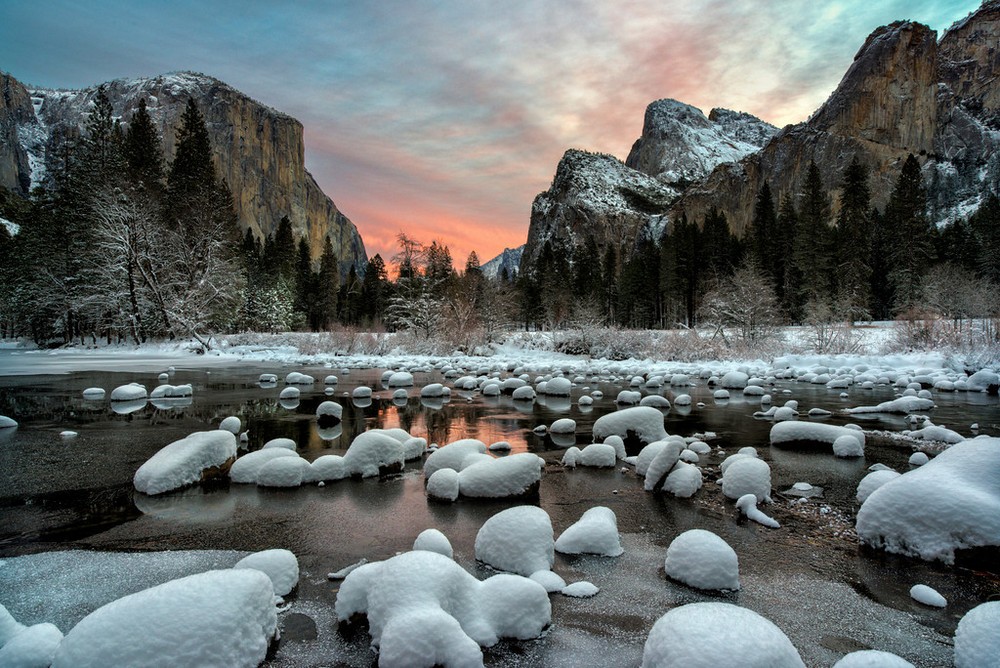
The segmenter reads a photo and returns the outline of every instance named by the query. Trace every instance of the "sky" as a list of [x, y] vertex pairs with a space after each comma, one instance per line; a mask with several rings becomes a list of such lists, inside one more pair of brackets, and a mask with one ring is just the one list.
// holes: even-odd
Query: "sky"
[[282, 2], [186, 0], [117, 2], [109, 0], [0, 0], [0, 68], [33, 87], [79, 88], [114, 79], [188, 70], [209, 74], [304, 123], [306, 165], [324, 191], [358, 227], [369, 254], [392, 258], [400, 231], [428, 245], [435, 239], [447, 245], [460, 269], [473, 249], [483, 262], [526, 241], [532, 199], [549, 187], [560, 157], [569, 147], [609, 153], [623, 160], [641, 132], [645, 106], [659, 98], [674, 98], [707, 111], [719, 107], [748, 112], [779, 126], [803, 121], [830, 95], [872, 29], [904, 18], [922, 22], [940, 32], [978, 7], [978, 0], [843, 0], [835, 2], [790, 0], [397, 0]]

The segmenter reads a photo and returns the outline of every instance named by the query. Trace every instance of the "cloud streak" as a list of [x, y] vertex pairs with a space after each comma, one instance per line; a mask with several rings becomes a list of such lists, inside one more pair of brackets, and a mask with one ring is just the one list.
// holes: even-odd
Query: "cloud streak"
[[401, 230], [427, 243], [436, 238], [446, 243], [459, 266], [472, 249], [485, 261], [506, 247], [524, 243], [533, 196], [548, 187], [561, 154], [571, 146], [624, 156], [640, 133], [645, 105], [658, 98], [673, 97], [706, 110], [718, 106], [747, 111], [778, 125], [804, 120], [831, 93], [869, 32], [880, 25], [909, 17], [941, 30], [976, 8], [977, 2], [844, 0], [809, 4], [793, 0], [726, 2], [722, 0], [630, 0], [626, 2], [514, 0], [501, 3], [471, 3], [463, 1], [300, 2], [288, 7], [269, 2], [227, 3], [142, 3], [95, 0], [88, 2], [8, 3], [0, 33], [0, 65], [22, 80], [40, 86], [79, 87], [115, 78], [189, 69], [214, 75], [253, 97], [300, 119], [305, 125], [307, 166], [324, 190], [358, 226], [370, 253], [391, 257], [396, 233]]

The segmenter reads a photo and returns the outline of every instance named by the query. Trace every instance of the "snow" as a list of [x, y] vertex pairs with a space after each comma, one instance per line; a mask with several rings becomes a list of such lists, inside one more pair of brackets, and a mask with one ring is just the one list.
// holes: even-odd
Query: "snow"
[[668, 474], [663, 486], [663, 490], [670, 493], [679, 498], [689, 498], [695, 494], [702, 486], [702, 475], [699, 468], [690, 464], [683, 462], [678, 462], [672, 471]]
[[893, 653], [877, 650], [860, 650], [847, 654], [834, 664], [833, 668], [914, 668], [913, 664]]
[[615, 513], [609, 508], [601, 506], [597, 506], [586, 511], [578, 521], [566, 529], [555, 542], [554, 546], [556, 551], [566, 554], [594, 554], [602, 556], [615, 557], [620, 556], [624, 551], [621, 546]]
[[261, 451], [264, 451], [274, 449], [279, 449], [288, 450], [294, 452], [297, 450], [297, 443], [292, 439], [284, 437], [278, 437], [268, 441], [262, 446]]
[[576, 421], [570, 418], [562, 418], [555, 421], [550, 425], [549, 430], [550, 433], [559, 434], [573, 434], [576, 430]]
[[858, 438], [854, 434], [837, 436], [832, 445], [833, 451], [835, 456], [843, 458], [855, 458], [864, 456], [864, 447]]
[[76, 668], [149, 665], [256, 666], [264, 660], [269, 644], [278, 631], [273, 587], [267, 575], [255, 569], [226, 569], [197, 574], [171, 581], [113, 601], [89, 614], [67, 633], [57, 650], [52, 664], [53, 668]]
[[18, 427], [17, 421], [7, 416], [0, 415], [0, 429], [9, 428], [14, 428]]
[[1000, 544], [1000, 438], [978, 437], [947, 449], [923, 466], [907, 472], [887, 482], [870, 494], [858, 511], [856, 528], [859, 536], [865, 543], [892, 552], [953, 564], [956, 549]]
[[645, 477], [644, 484], [645, 491], [655, 491], [660, 485], [664, 477], [668, 475], [678, 461], [685, 444], [681, 438], [664, 440], [664, 444], [656, 453], [649, 463], [644, 472]]
[[316, 416], [320, 421], [329, 422], [334, 422], [341, 421], [343, 408], [339, 403], [332, 401], [325, 401], [320, 403], [316, 410]]
[[719, 536], [709, 531], [701, 529], [692, 529], [682, 533], [673, 539], [668, 547], [664, 566], [666, 574], [673, 579], [698, 589], [713, 590], [736, 590], [740, 589], [739, 578], [738, 559], [735, 551]]
[[680, 606], [672, 609], [658, 619], [649, 633], [644, 648], [642, 662], [643, 668], [682, 666], [686, 668], [804, 668], [804, 664], [788, 637], [773, 623], [751, 610], [724, 602], [700, 602]]
[[539, 570], [528, 577], [542, 585], [548, 593], [560, 592], [566, 587], [566, 583], [562, 577], [550, 570]]
[[927, 424], [921, 429], [903, 432], [908, 438], [931, 442], [938, 442], [952, 444], [959, 443], [966, 440], [964, 436], [948, 428], [931, 424]]
[[954, 643], [954, 654], [955, 668], [979, 668], [987, 666], [995, 666], [1000, 655], [1000, 601], [990, 601], [977, 606], [963, 616], [956, 629]]
[[720, 379], [719, 384], [721, 388], [730, 389], [739, 389], [741, 390], [745, 388], [749, 379], [749, 375], [740, 371], [731, 371], [727, 373]]
[[391, 374], [387, 381], [388, 388], [395, 388], [412, 387], [414, 384], [414, 379], [412, 373], [401, 371], [399, 371]]
[[780, 524], [775, 520], [761, 511], [756, 506], [757, 498], [752, 492], [738, 498], [735, 505], [748, 519], [764, 526], [771, 528], [780, 528]]
[[92, 387], [83, 390], [82, 396], [86, 399], [92, 401], [99, 401], [104, 399], [106, 393], [103, 388], [96, 387]]
[[536, 455], [526, 452], [499, 458], [488, 458], [465, 467], [458, 473], [459, 495], [474, 498], [500, 498], [521, 496], [537, 489], [544, 466], [544, 460]]
[[852, 414], [880, 413], [901, 414], [906, 414], [918, 411], [932, 410], [935, 406], [933, 400], [922, 398], [915, 396], [904, 396], [894, 400], [886, 401], [874, 406], [863, 406], [846, 409], [845, 412]]
[[[769, 439], [772, 446], [784, 447], [820, 446], [833, 447], [839, 438], [846, 436], [854, 439], [857, 443], [856, 449], [852, 451], [861, 453], [854, 455], [837, 455], [841, 456], [863, 456], [865, 440], [864, 432], [846, 427], [814, 422], [785, 421], [774, 424], [771, 429]], [[841, 450], [850, 450], [842, 441]]]
[[912, 466], [922, 466], [928, 462], [929, 458], [927, 454], [923, 452], [915, 452], [909, 457], [908, 463]]
[[149, 394], [149, 399], [160, 398], [168, 399], [177, 398], [188, 398], [193, 396], [193, 387], [189, 384], [185, 384], [176, 386], [168, 384], [162, 384], [153, 389]]
[[[581, 450], [574, 447], [569, 449], [564, 459], [564, 464], [571, 467], [577, 465], [602, 468], [615, 467], [617, 460], [617, 450], [611, 445], [602, 443], [588, 444]], [[570, 457], [572, 461], [570, 465], [566, 457]], [[570, 451], [576, 451], [571, 458]]]
[[617, 435], [626, 440], [630, 432], [642, 442], [646, 444], [666, 438], [667, 434], [664, 428], [664, 417], [662, 412], [654, 407], [642, 406], [635, 406], [602, 416], [595, 421], [593, 428], [593, 437], [595, 441], [602, 441], [612, 435]]
[[278, 447], [250, 452], [238, 458], [231, 466], [229, 472], [230, 479], [235, 483], [256, 484], [259, 471], [265, 464], [273, 459], [284, 457], [298, 457], [297, 453], [291, 450]]
[[423, 398], [440, 398], [448, 395], [450, 391], [441, 384], [439, 383], [431, 383], [421, 388], [420, 395]]
[[724, 495], [728, 498], [735, 500], [747, 494], [753, 494], [759, 502], [770, 502], [771, 476], [770, 466], [763, 460], [753, 457], [742, 457], [732, 462], [725, 472], [721, 482]]
[[291, 372], [286, 375], [284, 383], [287, 385], [310, 385], [315, 383], [315, 378], [310, 375], [297, 372]]
[[54, 625], [50, 623], [39, 623], [19, 630], [5, 641], [0, 643], [0, 666], [7, 668], [47, 668], [51, 663], [59, 645], [63, 638], [62, 632]]
[[495, 514], [484, 523], [477, 534], [475, 545], [475, 554], [477, 559], [498, 570], [529, 576], [536, 571], [550, 569], [554, 561], [554, 542], [551, 521], [547, 512], [535, 506], [516, 506]]
[[555, 377], [546, 382], [543, 394], [554, 396], [562, 396], [566, 397], [570, 396], [572, 386], [572, 382], [568, 378], [562, 377]]
[[459, 473], [451, 468], [442, 468], [437, 470], [428, 477], [426, 491], [429, 497], [440, 500], [453, 501], [457, 500], [460, 490]]
[[946, 599], [938, 592], [929, 586], [922, 584], [917, 584], [912, 587], [909, 592], [911, 597], [918, 602], [928, 606], [937, 607], [941, 608], [946, 607], [947, 603]]
[[237, 439], [231, 432], [220, 430], [204, 432], [196, 432], [163, 448], [155, 454], [136, 471], [133, 481], [137, 491], [152, 495], [164, 493], [199, 481], [206, 469], [222, 467], [237, 455]]
[[299, 578], [299, 567], [297, 558], [291, 551], [284, 549], [270, 549], [253, 553], [237, 562], [232, 568], [236, 569], [245, 568], [255, 569], [267, 575], [271, 581], [276, 596], [286, 596], [297, 586]]
[[565, 596], [575, 598], [589, 598], [594, 596], [599, 592], [599, 588], [595, 585], [586, 581], [580, 581], [568, 585], [562, 588], [560, 593]]
[[310, 463], [309, 471], [304, 472], [304, 482], [321, 482], [341, 480], [349, 476], [348, 469], [343, 457], [338, 455], [329, 454], [319, 456]]
[[435, 552], [449, 558], [453, 558], [453, 549], [449, 540], [442, 532], [436, 529], [430, 528], [421, 532], [414, 541], [412, 550], [422, 550]]
[[348, 471], [352, 476], [367, 477], [379, 476], [381, 472], [397, 468], [401, 469], [405, 461], [405, 454], [403, 444], [397, 439], [381, 430], [376, 429], [359, 434], [352, 442], [344, 456], [344, 460]]
[[338, 619], [346, 620], [359, 613], [367, 615], [373, 647], [379, 648], [379, 666], [482, 666], [481, 646], [490, 647], [501, 638], [528, 639], [538, 637], [551, 620], [551, 607], [545, 587], [525, 577], [501, 574], [480, 582], [451, 559], [435, 552], [419, 550], [402, 554], [385, 561], [366, 564], [349, 573], [338, 591], [335, 608]]
[[287, 387], [281, 390], [279, 395], [279, 399], [284, 400], [298, 400], [300, 396], [300, 390], [296, 387]]

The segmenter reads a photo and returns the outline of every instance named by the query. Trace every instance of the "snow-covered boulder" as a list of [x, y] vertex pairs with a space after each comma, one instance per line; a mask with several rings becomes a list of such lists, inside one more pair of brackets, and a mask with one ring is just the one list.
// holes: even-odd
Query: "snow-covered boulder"
[[533, 401], [536, 395], [534, 388], [527, 385], [524, 385], [513, 390], [511, 394], [513, 401]]
[[390, 375], [387, 381], [388, 388], [397, 388], [412, 387], [414, 384], [414, 379], [411, 373], [403, 371], [398, 371]]
[[136, 383], [130, 383], [130, 384], [119, 386], [112, 391], [110, 399], [113, 402], [118, 402], [142, 400], [147, 398], [147, 391], [144, 385]]
[[230, 467], [229, 474], [231, 481], [237, 483], [256, 484], [259, 471], [265, 464], [273, 459], [285, 457], [298, 457], [297, 453], [292, 450], [281, 448], [272, 448], [250, 452], [238, 458]]
[[684, 532], [674, 538], [668, 548], [665, 563], [665, 571], [668, 576], [687, 585], [700, 589], [713, 590], [739, 590], [739, 578], [738, 559], [734, 550], [721, 537], [710, 531], [699, 529], [693, 529]]
[[344, 456], [344, 460], [350, 475], [362, 477], [371, 477], [402, 470], [405, 460], [405, 455], [403, 444], [397, 439], [385, 433], [381, 430], [370, 430], [359, 435], [353, 440]]
[[757, 507], [757, 498], [755, 494], [751, 493], [747, 493], [737, 499], [735, 505], [741, 512], [745, 516], [752, 521], [770, 528], [780, 528], [780, 524], [775, 520], [761, 511]]
[[685, 444], [681, 438], [668, 438], [649, 463], [645, 471], [644, 490], [649, 491], [655, 491], [660, 487], [663, 480], [672, 470], [678, 461]]
[[17, 421], [7, 416], [0, 415], [0, 429], [10, 428], [14, 428], [18, 427]]
[[983, 546], [1000, 546], [1000, 438], [979, 437], [953, 446], [940, 454], [923, 466], [907, 472], [876, 489], [863, 503], [857, 515], [857, 533], [864, 542], [887, 551], [953, 563], [955, 550]]
[[477, 559], [498, 570], [529, 576], [536, 571], [550, 569], [554, 561], [554, 542], [551, 521], [546, 511], [534, 506], [516, 506], [495, 514], [484, 523], [477, 534], [475, 545], [475, 554]]
[[920, 603], [932, 607], [946, 607], [947, 603], [946, 599], [938, 592], [929, 586], [921, 584], [917, 584], [910, 588], [910, 597]]
[[574, 434], [576, 430], [576, 421], [570, 418], [562, 418], [553, 422], [549, 428], [549, 432], [555, 434]]
[[563, 587], [560, 593], [565, 596], [575, 598], [589, 598], [594, 596], [599, 592], [599, 588], [595, 585], [586, 581], [578, 581]]
[[286, 375], [285, 380], [285, 385], [309, 385], [314, 383], [315, 379], [313, 376], [299, 372], [291, 372]]
[[133, 480], [136, 490], [149, 495], [161, 494], [200, 481], [203, 477], [217, 473], [225, 474], [237, 456], [237, 438], [232, 432], [221, 430], [213, 430], [204, 432], [195, 432], [184, 438], [169, 444], [157, 452], [136, 471]]
[[864, 432], [856, 429], [828, 424], [812, 422], [787, 421], [774, 424], [770, 432], [770, 442], [772, 446], [781, 447], [790, 447], [813, 448], [817, 447], [832, 448], [837, 439], [843, 436], [848, 436], [856, 440], [861, 454], [849, 456], [862, 456], [865, 442]]
[[460, 439], [437, 449], [428, 456], [424, 463], [424, 475], [428, 480], [437, 470], [448, 468], [460, 472], [464, 460], [471, 455], [486, 453], [487, 448], [484, 442], [474, 439]]
[[862, 503], [877, 489], [886, 483], [900, 476], [899, 472], [889, 469], [883, 469], [870, 472], [860, 481], [857, 488], [856, 497], [858, 501]]
[[630, 434], [641, 442], [646, 444], [666, 438], [667, 434], [664, 428], [664, 414], [656, 408], [648, 406], [635, 406], [602, 416], [593, 425], [593, 437], [596, 442], [604, 441], [608, 436], [616, 435], [624, 439], [628, 439]]
[[255, 569], [264, 573], [270, 578], [276, 596], [286, 596], [297, 586], [299, 577], [299, 567], [296, 555], [287, 549], [270, 549], [250, 554], [237, 562], [232, 568], [248, 568]]
[[749, 377], [746, 373], [734, 370], [727, 373], [719, 380], [719, 387], [727, 389], [738, 389], [742, 390], [746, 387]]
[[864, 449], [860, 440], [853, 434], [849, 435], [845, 434], [836, 438], [832, 445], [833, 452], [835, 456], [843, 458], [855, 458], [864, 456]]
[[4, 606], [0, 604], [0, 666], [15, 668], [46, 668], [51, 664], [56, 651], [63, 638], [61, 631], [52, 623], [41, 623], [29, 626], [18, 623], [10, 614]]
[[771, 481], [770, 468], [766, 461], [753, 457], [744, 457], [736, 460], [728, 467], [722, 479], [722, 490], [726, 497], [736, 500], [746, 494], [752, 494], [756, 497], [758, 502], [770, 502]]
[[561, 377], [555, 377], [546, 382], [544, 394], [554, 396], [561, 396], [568, 397], [571, 393], [572, 383], [569, 378]]
[[414, 541], [412, 550], [422, 550], [435, 552], [449, 558], [453, 558], [453, 549], [449, 540], [441, 531], [433, 528], [429, 528], [421, 532]]
[[893, 653], [877, 650], [860, 650], [847, 654], [834, 664], [833, 668], [914, 668], [913, 664]]
[[463, 468], [458, 475], [460, 496], [473, 498], [506, 498], [526, 496], [537, 493], [544, 464], [543, 459], [531, 453], [520, 453], [500, 458], [489, 457]]
[[421, 437], [409, 437], [402, 443], [404, 452], [404, 457], [405, 461], [413, 461], [421, 458], [427, 449], [427, 442], [425, 438]]
[[480, 646], [491, 647], [501, 638], [528, 639], [538, 637], [551, 620], [551, 606], [545, 587], [527, 577], [499, 574], [481, 582], [448, 557], [431, 551], [418, 550], [402, 554], [385, 561], [366, 564], [349, 573], [338, 591], [335, 609], [338, 619], [345, 621], [358, 614], [367, 615], [373, 647], [379, 648], [379, 666], [481, 666], [483, 661]]
[[670, 493], [679, 498], [690, 498], [701, 488], [703, 483], [702, 474], [699, 468], [693, 465], [683, 462], [678, 462], [667, 476], [662, 487], [663, 491]]
[[304, 473], [304, 482], [321, 482], [341, 480], [349, 476], [347, 465], [343, 457], [339, 455], [328, 454], [318, 457], [310, 463], [309, 470]]
[[288, 450], [293, 452], [297, 451], [297, 444], [293, 439], [285, 437], [278, 437], [268, 441], [262, 446], [261, 451], [276, 449], [281, 449]]
[[599, 506], [587, 510], [578, 521], [566, 529], [555, 542], [555, 550], [565, 554], [594, 554], [603, 556], [614, 557], [620, 556], [624, 551], [621, 545], [617, 527], [617, 522], [615, 514], [610, 508]]
[[429, 497], [440, 500], [449, 501], [454, 501], [458, 499], [460, 491], [459, 473], [455, 470], [450, 468], [441, 468], [426, 478], [427, 482], [426, 491]]
[[431, 383], [420, 389], [420, 396], [423, 398], [441, 398], [447, 395], [446, 389], [441, 383]]
[[846, 413], [855, 414], [879, 413], [900, 414], [908, 414], [913, 412], [930, 410], [934, 408], [934, 403], [932, 399], [921, 398], [917, 396], [903, 396], [893, 400], [888, 401], [872, 406], [862, 406], [846, 409]]
[[579, 450], [575, 460], [575, 465], [602, 468], [614, 467], [617, 462], [617, 453], [613, 445], [602, 443], [590, 444]]
[[341, 421], [343, 409], [340, 403], [332, 401], [325, 401], [320, 403], [316, 410], [317, 421], [322, 425], [329, 424], [334, 424]]
[[978, 605], [963, 616], [956, 629], [954, 643], [954, 658], [955, 668], [977, 668], [997, 665], [997, 660], [1000, 655], [1000, 601], [992, 601]]
[[279, 399], [287, 401], [297, 401], [300, 397], [300, 390], [296, 387], [285, 387], [279, 394]]
[[933, 442], [940, 442], [950, 444], [955, 444], [966, 440], [964, 436], [946, 427], [929, 424], [920, 429], [905, 432], [908, 437], [912, 439]]
[[106, 394], [104, 389], [99, 387], [91, 387], [83, 390], [82, 395], [84, 399], [91, 401], [99, 401], [104, 399]]
[[804, 663], [789, 639], [776, 625], [755, 612], [732, 604], [720, 602], [699, 602], [673, 608], [657, 620], [650, 632], [644, 647], [642, 663], [643, 668], [678, 666], [690, 668], [804, 668]]
[[155, 387], [149, 394], [149, 398], [154, 399], [168, 399], [189, 398], [193, 396], [193, 389], [190, 384], [176, 385], [165, 384]]
[[1000, 375], [995, 371], [988, 369], [983, 369], [971, 375], [966, 381], [966, 387], [967, 391], [980, 392], [987, 392], [991, 386], [995, 388], [1000, 384]]
[[664, 396], [656, 394], [652, 394], [644, 397], [640, 400], [640, 406], [648, 406], [664, 410], [670, 408], [670, 401]]
[[277, 631], [277, 616], [271, 579], [257, 569], [225, 569], [196, 574], [168, 582], [115, 600], [90, 613], [68, 632], [58, 648], [52, 663], [53, 668], [104, 668], [108, 666], [175, 665], [219, 666], [256, 666], [264, 660], [269, 646]]
[[566, 587], [566, 582], [562, 577], [550, 570], [538, 570], [529, 577], [543, 586], [548, 593], [552, 593], [559, 592]]
[[293, 457], [282, 457], [273, 459], [263, 464], [257, 472], [256, 482], [258, 486], [265, 487], [284, 488], [299, 487], [306, 481], [311, 472], [309, 462], [298, 456]]

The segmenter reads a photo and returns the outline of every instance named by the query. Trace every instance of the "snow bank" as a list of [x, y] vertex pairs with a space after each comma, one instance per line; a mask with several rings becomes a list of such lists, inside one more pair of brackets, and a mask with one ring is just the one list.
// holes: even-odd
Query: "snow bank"
[[917, 556], [927, 560], [939, 559], [947, 563], [953, 563], [955, 549], [983, 546], [1000, 546], [1000, 438], [980, 437], [952, 446], [923, 466], [903, 474], [887, 482], [870, 494], [862, 505], [857, 515], [857, 533], [864, 542], [891, 552]]
[[1000, 601], [992, 601], [978, 605], [963, 616], [957, 627], [954, 642], [954, 660], [956, 668], [980, 668], [986, 666], [995, 666], [1000, 655]]
[[58, 648], [52, 664], [53, 668], [104, 668], [108, 666], [176, 665], [219, 666], [256, 666], [264, 660], [268, 646], [277, 631], [277, 619], [272, 585], [267, 575], [255, 569], [226, 569], [206, 572], [174, 580], [116, 600], [93, 611], [68, 632]]
[[805, 668], [797, 651], [788, 638], [776, 625], [753, 611], [732, 604], [719, 602], [702, 602], [689, 604], [674, 608], [657, 620], [650, 632], [644, 647], [642, 663], [643, 668], [682, 666], [688, 668]]
[[230, 461], [236, 458], [238, 444], [234, 433], [222, 430], [213, 430], [204, 432], [196, 432], [161, 449], [142, 465], [136, 472], [133, 480], [136, 490], [143, 493], [153, 495], [170, 491], [201, 480], [207, 470], [215, 468], [224, 469]]
[[367, 615], [373, 647], [379, 648], [379, 666], [482, 666], [481, 646], [490, 647], [502, 637], [525, 639], [538, 637], [551, 620], [551, 607], [545, 587], [525, 577], [501, 574], [480, 582], [450, 558], [434, 552], [420, 550], [405, 553], [384, 561], [364, 565], [349, 573], [338, 591], [335, 608], [338, 619], [347, 620], [357, 613]]
[[484, 523], [477, 534], [475, 545], [475, 554], [477, 559], [498, 570], [529, 576], [536, 571], [550, 569], [554, 561], [554, 542], [551, 521], [546, 511], [534, 506], [517, 506], [495, 514]]
[[538, 491], [545, 460], [531, 453], [519, 453], [505, 457], [479, 461], [464, 468], [458, 473], [459, 493], [463, 496], [477, 498], [499, 498], [523, 496]]
[[739, 590], [738, 558], [734, 550], [722, 538], [710, 531], [699, 529], [693, 529], [684, 532], [674, 538], [668, 548], [664, 568], [669, 577], [695, 588], [710, 590]]
[[578, 521], [566, 529], [554, 543], [555, 550], [565, 554], [593, 554], [612, 557], [620, 556], [624, 551], [620, 543], [615, 513], [608, 507], [599, 506], [587, 510]]

